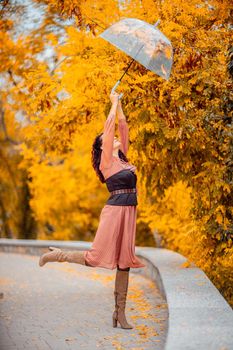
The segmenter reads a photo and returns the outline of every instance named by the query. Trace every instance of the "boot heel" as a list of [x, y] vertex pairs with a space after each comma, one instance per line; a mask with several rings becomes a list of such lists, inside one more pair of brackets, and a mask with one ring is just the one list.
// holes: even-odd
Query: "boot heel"
[[113, 326], [114, 328], [117, 327], [117, 320], [113, 315]]

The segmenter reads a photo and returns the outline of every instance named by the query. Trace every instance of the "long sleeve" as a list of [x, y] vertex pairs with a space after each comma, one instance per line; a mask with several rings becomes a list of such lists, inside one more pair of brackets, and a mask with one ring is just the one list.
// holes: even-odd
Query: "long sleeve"
[[120, 140], [122, 144], [122, 150], [125, 155], [127, 154], [129, 145], [129, 130], [128, 125], [126, 119], [119, 119], [118, 126], [119, 134], [120, 136]]
[[105, 122], [104, 126], [103, 137], [102, 135], [103, 140], [102, 147], [103, 147], [102, 151], [101, 160], [101, 167], [104, 168], [109, 168], [112, 164], [113, 144], [114, 140], [115, 128], [115, 122], [116, 116], [112, 113], [111, 112]]

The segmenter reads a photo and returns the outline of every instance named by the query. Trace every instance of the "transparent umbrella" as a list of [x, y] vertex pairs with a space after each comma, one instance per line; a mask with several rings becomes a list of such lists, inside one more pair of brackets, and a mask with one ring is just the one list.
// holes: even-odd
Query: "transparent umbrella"
[[[132, 18], [125, 18], [112, 25], [99, 35], [102, 38], [106, 40], [133, 58], [133, 59], [129, 64], [121, 78], [117, 82], [111, 91], [115, 91], [115, 90], [130, 67], [135, 60], [140, 63], [149, 70], [157, 74], [167, 80], [169, 79], [173, 60], [173, 51], [171, 43], [167, 37], [157, 28], [156, 28], [160, 21], [159, 19], [154, 25], [150, 24], [138, 19]], [[121, 99], [123, 94], [119, 95]]]

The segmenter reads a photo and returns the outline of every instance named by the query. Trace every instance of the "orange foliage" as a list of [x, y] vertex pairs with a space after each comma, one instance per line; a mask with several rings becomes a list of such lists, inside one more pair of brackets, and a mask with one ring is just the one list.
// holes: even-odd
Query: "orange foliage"
[[[164, 80], [135, 62], [120, 86], [120, 90], [124, 93], [123, 105], [130, 129], [129, 160], [137, 166], [139, 197], [139, 221], [147, 223], [153, 231], [156, 227], [164, 239], [164, 245], [181, 252], [205, 270], [205, 271], [232, 304], [232, 216], [233, 212], [232, 195], [232, 117], [230, 108], [232, 81], [227, 71], [227, 51], [231, 41], [230, 22], [230, 1], [199, 1], [195, 0], [167, 2], [156, 2], [149, 0], [129, 2], [107, 1], [45, 1], [37, 0], [38, 5], [46, 4], [46, 17], [38, 30], [26, 36], [22, 36], [15, 42], [10, 35], [14, 24], [7, 16], [7, 5], [1, 23], [0, 45], [1, 49], [0, 72], [5, 83], [1, 93], [2, 108], [5, 112], [6, 132], [20, 144], [13, 149], [20, 151], [21, 162], [13, 163], [16, 171], [25, 171], [29, 174], [30, 202], [38, 228], [38, 238], [77, 239], [89, 239], [94, 235], [98, 222], [99, 211], [107, 195], [106, 189], [100, 185], [91, 165], [91, 147], [95, 136], [102, 131], [104, 122], [109, 111], [109, 92], [130, 60], [126, 55], [97, 36], [103, 29], [95, 24], [91, 19], [106, 27], [124, 17], [135, 17], [154, 24], [159, 17], [161, 31], [170, 39], [174, 48], [174, 63], [169, 81]], [[53, 51], [53, 57], [49, 60], [39, 60], [37, 54], [42, 53], [47, 44]], [[24, 117], [24, 123], [16, 122], [15, 117], [20, 112]], [[2, 174], [6, 187], [10, 180]], [[2, 130], [1, 136], [6, 142], [6, 133]], [[61, 23], [55, 22], [58, 15]], [[50, 230], [45, 231], [45, 227], [50, 225]], [[5, 201], [6, 193], [0, 197]]]

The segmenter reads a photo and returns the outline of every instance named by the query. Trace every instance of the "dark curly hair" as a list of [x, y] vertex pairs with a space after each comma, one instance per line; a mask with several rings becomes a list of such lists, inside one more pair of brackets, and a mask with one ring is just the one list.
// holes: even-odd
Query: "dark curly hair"
[[[96, 136], [96, 137], [92, 146], [92, 165], [97, 175], [102, 183], [104, 183], [106, 182], [104, 177], [102, 173], [99, 168], [101, 157], [102, 149], [100, 148], [102, 145], [102, 141], [101, 137], [103, 134], [103, 132]], [[119, 149], [118, 152], [118, 157], [127, 162], [129, 161], [123, 152]]]

